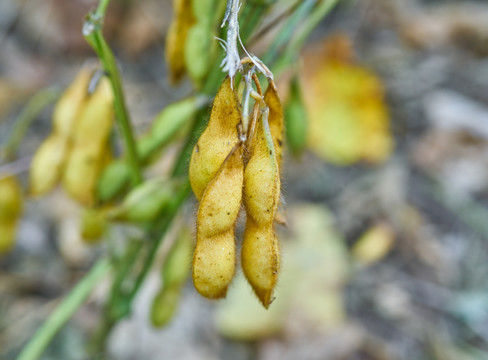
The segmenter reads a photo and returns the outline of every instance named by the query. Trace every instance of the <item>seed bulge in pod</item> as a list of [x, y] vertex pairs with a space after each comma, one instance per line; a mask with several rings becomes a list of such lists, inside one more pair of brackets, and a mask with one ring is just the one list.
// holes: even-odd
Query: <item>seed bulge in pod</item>
[[242, 146], [238, 145], [230, 153], [212, 182], [207, 186], [198, 210], [197, 219], [197, 231], [200, 236], [210, 237], [228, 230], [234, 226], [239, 213], [242, 197], [243, 175], [244, 166], [242, 156]]
[[265, 226], [256, 224], [252, 219], [248, 219], [246, 225], [241, 253], [242, 261], [242, 267], [245, 275], [257, 296], [265, 308], [268, 308], [273, 299], [273, 291], [276, 285], [280, 264], [280, 257], [278, 240], [275, 234], [272, 226]]
[[94, 66], [84, 66], [72, 83], [63, 94], [55, 106], [53, 117], [53, 122], [54, 132], [68, 140], [71, 136], [80, 111], [88, 97], [88, 87], [94, 72]]
[[278, 166], [270, 131], [267, 122], [266, 111], [258, 123], [252, 145], [250, 159], [245, 169], [244, 178], [244, 201], [247, 217], [246, 227], [242, 246], [241, 259], [242, 267], [245, 275], [263, 306], [267, 308], [271, 303], [273, 290], [276, 285], [279, 267], [279, 256], [278, 242], [274, 230], [274, 223], [280, 195], [280, 182]]
[[32, 196], [41, 196], [51, 191], [57, 184], [60, 178], [69, 146], [67, 139], [58, 134], [52, 134], [43, 142], [34, 155], [31, 163], [29, 177], [29, 191]]
[[193, 261], [193, 279], [194, 285], [198, 292], [203, 296], [213, 299], [225, 297], [229, 285], [232, 280], [235, 271], [236, 255], [236, 249], [233, 229], [209, 238], [205, 237], [197, 238]]
[[76, 127], [73, 137], [72, 149], [66, 163], [63, 175], [63, 186], [67, 192], [72, 198], [81, 203], [88, 206], [93, 204], [95, 200], [95, 191], [100, 173], [104, 166], [104, 159], [107, 152], [109, 137], [113, 122], [114, 117], [113, 102], [113, 93], [108, 79], [104, 77], [100, 81], [97, 87], [84, 106], [76, 123]]
[[108, 139], [113, 123], [114, 118], [113, 99], [113, 95], [110, 83], [107, 77], [103, 77], [100, 81], [94, 92], [87, 101], [85, 105], [81, 110], [78, 121], [76, 123], [75, 130], [73, 134], [74, 146], [81, 144], [92, 143], [105, 143]]
[[261, 120], [258, 124], [251, 148], [251, 156], [244, 172], [244, 192], [243, 196], [247, 215], [251, 217], [256, 223], [268, 225], [272, 223], [275, 215], [280, 195], [280, 181], [278, 165], [269, 128], [264, 114]]
[[75, 200], [82, 204], [89, 206], [94, 204], [95, 196], [95, 190], [102, 164], [103, 146], [93, 143], [88, 143], [85, 145], [73, 148], [67, 160], [62, 179], [63, 187], [68, 194]]
[[209, 121], [207, 126], [194, 147], [190, 162], [189, 175], [191, 186], [197, 199], [200, 200], [207, 186], [215, 175], [229, 153], [239, 141], [237, 127], [241, 120], [240, 106], [235, 93], [231, 88], [231, 80], [228, 76], [221, 86], [215, 98]]
[[233, 277], [235, 269], [235, 256], [236, 248], [234, 236], [234, 229], [240, 207], [242, 195], [243, 173], [242, 147], [240, 143], [231, 151], [216, 175], [203, 194], [197, 216], [197, 240], [193, 260], [193, 279], [195, 287], [200, 294], [209, 298], [219, 298], [225, 296], [229, 285]]

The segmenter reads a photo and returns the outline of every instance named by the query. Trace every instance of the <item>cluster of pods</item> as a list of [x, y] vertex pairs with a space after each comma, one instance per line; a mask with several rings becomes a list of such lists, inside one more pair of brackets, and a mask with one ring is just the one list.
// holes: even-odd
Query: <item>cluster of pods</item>
[[85, 205], [92, 205], [95, 200], [95, 189], [100, 173], [111, 156], [109, 141], [114, 119], [113, 100], [113, 93], [108, 79], [104, 76], [97, 79], [96, 86], [93, 91], [89, 91], [93, 82], [94, 68], [85, 66], [73, 82], [64, 93], [56, 105], [53, 116], [53, 130], [51, 134], [39, 147], [33, 158], [30, 171], [30, 194], [36, 196], [41, 196], [52, 190], [61, 179], [64, 188], [72, 198]]
[[193, 281], [198, 292], [208, 298], [223, 298], [234, 276], [236, 265], [236, 249], [235, 230], [242, 203], [246, 213], [246, 221], [241, 250], [241, 266], [246, 277], [263, 306], [267, 308], [271, 304], [280, 266], [280, 256], [279, 245], [274, 226], [279, 216], [277, 212], [280, 201], [280, 174], [283, 140], [283, 112], [274, 82], [270, 78], [268, 88], [264, 94], [258, 94], [251, 116], [247, 124], [243, 124], [243, 109], [238, 98], [237, 91], [229, 77], [224, 80], [215, 98], [208, 125], [198, 140], [191, 157], [189, 173], [191, 186], [199, 204], [197, 216], [196, 243], [193, 260]]

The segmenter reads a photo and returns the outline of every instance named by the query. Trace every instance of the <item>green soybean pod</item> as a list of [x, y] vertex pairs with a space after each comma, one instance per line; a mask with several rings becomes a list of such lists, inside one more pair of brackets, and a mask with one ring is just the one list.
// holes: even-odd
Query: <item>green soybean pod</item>
[[291, 83], [289, 95], [284, 111], [285, 113], [285, 121], [286, 125], [285, 128], [288, 146], [294, 156], [300, 156], [306, 147], [307, 133], [307, 115], [305, 107], [302, 100], [300, 88], [298, 81], [295, 77]]
[[181, 296], [181, 289], [176, 287], [167, 288], [163, 287], [156, 296], [153, 301], [150, 318], [152, 323], [154, 327], [160, 328], [169, 323], [169, 322], [173, 317], [177, 309]]
[[165, 207], [170, 205], [174, 194], [175, 186], [175, 182], [157, 180], [150, 180], [134, 188], [125, 198], [121, 207], [112, 211], [110, 218], [114, 220], [132, 222], [149, 222], [155, 220], [161, 213]]
[[162, 269], [162, 277], [164, 286], [171, 286], [182, 285], [186, 280], [189, 274], [191, 268], [191, 264], [193, 247], [193, 238], [189, 228], [184, 227], [177, 238], [164, 262]]
[[105, 168], [100, 177], [97, 184], [97, 195], [98, 201], [104, 203], [115, 199], [116, 197], [121, 195], [130, 185], [130, 165], [123, 159], [119, 159], [111, 163]]

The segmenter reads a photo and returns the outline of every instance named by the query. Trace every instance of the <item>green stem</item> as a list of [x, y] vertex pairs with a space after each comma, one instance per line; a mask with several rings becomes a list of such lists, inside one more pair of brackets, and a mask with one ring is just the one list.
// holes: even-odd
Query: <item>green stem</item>
[[124, 293], [121, 291], [123, 287], [124, 282], [129, 274], [132, 267], [133, 267], [142, 248], [143, 242], [141, 239], [132, 239], [124, 256], [120, 262], [120, 267], [117, 269], [113, 284], [111, 295], [109, 302], [110, 312], [110, 316], [114, 319], [119, 319], [125, 316], [129, 312], [129, 308], [124, 301]]
[[[223, 80], [226, 74], [222, 72], [220, 66], [214, 66], [211, 70], [208, 76], [208, 81], [206, 81], [202, 89], [202, 93], [210, 97], [214, 97], [219, 85]], [[220, 64], [224, 57], [224, 54], [219, 54], [218, 58], [216, 59], [216, 63]]]
[[51, 88], [48, 88], [40, 91], [32, 97], [28, 103], [22, 110], [16, 121], [13, 129], [3, 150], [3, 155], [5, 159], [10, 160], [14, 159], [21, 142], [31, 124], [42, 110], [48, 105], [54, 101], [59, 97], [59, 91]]
[[263, 58], [264, 62], [268, 64], [275, 61], [281, 48], [288, 42], [293, 35], [297, 27], [301, 21], [307, 17], [307, 16], [312, 10], [317, 0], [304, 0], [300, 5], [293, 14], [286, 22], [282, 27], [282, 31], [280, 31], [270, 47], [267, 53]]
[[92, 340], [89, 344], [87, 348], [87, 352], [89, 356], [88, 358], [93, 360], [98, 359], [102, 360], [106, 358], [104, 355], [104, 346], [107, 339], [112, 330], [116, 323], [116, 320], [112, 318], [104, 318], [100, 323], [100, 325], [95, 332], [92, 338]]
[[180, 207], [190, 194], [190, 186], [188, 182], [182, 186], [179, 192], [176, 196], [173, 207], [159, 226], [156, 232], [159, 234], [151, 244], [146, 258], [143, 264], [143, 267], [136, 280], [133, 288], [129, 295], [128, 306], [129, 309], [133, 301], [149, 272], [154, 261], [157, 251], [169, 228], [175, 215], [176, 215]]
[[118, 321], [129, 313], [130, 307], [127, 298], [127, 294], [123, 290], [123, 284], [130, 272], [136, 261], [144, 242], [139, 239], [131, 239], [124, 254], [121, 259], [113, 258], [111, 261], [114, 267], [114, 271], [115, 275], [112, 283], [110, 296], [104, 307], [103, 316], [97, 329], [94, 333], [88, 347], [88, 352], [93, 358], [97, 358], [103, 353], [105, 342], [113, 327]]
[[262, 19], [266, 12], [270, 6], [270, 4], [249, 4], [248, 6], [252, 7], [252, 11], [250, 13], [246, 18], [246, 22], [245, 26], [241, 29], [240, 33], [242, 42], [246, 43]]
[[339, 2], [341, 0], [322, 0], [316, 7], [314, 11], [312, 11], [310, 15], [307, 19], [302, 28], [298, 30], [298, 31], [292, 39], [287, 46], [285, 53], [285, 57], [290, 58], [299, 54], [305, 42], [312, 32], [319, 24], [323, 18], [327, 16]]
[[136, 145], [133, 134], [134, 134], [125, 102], [125, 98], [123, 92], [121, 79], [113, 53], [103, 36], [102, 31], [103, 19], [109, 0], [101, 0], [96, 12], [89, 15], [83, 27], [83, 32], [86, 40], [90, 44], [97, 54], [110, 80], [112, 89], [114, 93], [114, 105], [116, 117], [124, 140], [127, 152], [128, 160], [131, 170], [132, 183], [135, 185], [142, 182], [142, 178]]
[[106, 11], [107, 8], [110, 1], [111, 0], [100, 0], [99, 4], [95, 13], [102, 18], [104, 18]]
[[302, 0], [299, 0], [284, 10], [284, 12], [279, 15], [259, 31], [252, 34], [252, 37], [249, 38], [248, 42], [252, 44], [259, 39], [265, 36], [270, 30], [275, 29], [277, 25], [293, 14], [299, 6]]
[[90, 294], [93, 289], [108, 271], [110, 268], [109, 260], [102, 258], [93, 266], [87, 275], [86, 275], [57, 307], [47, 320], [31, 339], [18, 356], [16, 360], [34, 360], [39, 358], [47, 346], [55, 335], [72, 316], [83, 303]]
[[283, 70], [291, 64], [296, 62], [296, 59], [300, 53], [303, 46], [313, 30], [317, 27], [324, 17], [328, 15], [339, 2], [341, 0], [322, 0], [310, 14], [301, 28], [297, 30], [293, 37], [288, 38], [288, 43], [284, 52], [284, 53], [273, 66], [273, 71], [275, 76], [279, 76]]

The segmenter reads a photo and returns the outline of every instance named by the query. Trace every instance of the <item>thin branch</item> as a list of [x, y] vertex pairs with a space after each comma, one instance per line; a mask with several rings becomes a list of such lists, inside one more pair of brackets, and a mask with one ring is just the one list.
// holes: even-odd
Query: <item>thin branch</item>
[[122, 88], [122, 84], [115, 58], [112, 51], [104, 38], [102, 33], [103, 19], [109, 0], [101, 0], [96, 12], [89, 14], [83, 26], [83, 34], [88, 43], [90, 44], [97, 54], [102, 64], [105, 71], [108, 75], [114, 94], [114, 107], [117, 120], [123, 136], [127, 152], [128, 160], [131, 167], [131, 173], [133, 185], [140, 183], [142, 178], [137, 151], [130, 119], [125, 103], [125, 99]]

